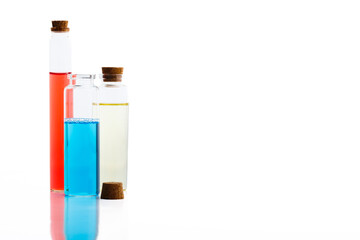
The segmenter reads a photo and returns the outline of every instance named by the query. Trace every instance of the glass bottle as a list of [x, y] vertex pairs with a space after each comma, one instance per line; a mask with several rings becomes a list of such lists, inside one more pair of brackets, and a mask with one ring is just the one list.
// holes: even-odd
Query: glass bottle
[[71, 72], [71, 45], [69, 35], [69, 28], [67, 27], [68, 21], [52, 21], [50, 45], [50, 75], [49, 79], [50, 97], [50, 189], [56, 191], [64, 191], [64, 139], [63, 106], [64, 88], [70, 83], [66, 75]]
[[64, 190], [66, 195], [81, 196], [97, 196], [99, 193], [99, 124], [98, 93], [98, 89], [94, 84], [95, 75], [83, 74], [69, 74], [70, 85], [65, 88], [64, 93], [64, 147], [65, 157], [64, 162], [65, 176], [65, 185]]
[[102, 70], [103, 74], [99, 76], [102, 78], [102, 83], [99, 88], [100, 96], [99, 109], [100, 107], [100, 122], [101, 120], [100, 130], [100, 186], [102, 186], [103, 182], [122, 182], [125, 191], [127, 187], [127, 173], [128, 151], [128, 110], [127, 87], [122, 84], [122, 80], [123, 68], [108, 68], [104, 67]]

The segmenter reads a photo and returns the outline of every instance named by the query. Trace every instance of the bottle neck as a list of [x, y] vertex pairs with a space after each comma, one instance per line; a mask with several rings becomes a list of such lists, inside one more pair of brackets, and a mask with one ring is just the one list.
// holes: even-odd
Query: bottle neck
[[121, 82], [116, 82], [106, 81], [102, 81], [101, 86], [104, 87], [109, 87], [109, 88], [113, 87], [115, 88], [120, 87], [125, 85]]
[[71, 83], [72, 85], [77, 86], [94, 86], [94, 81], [92, 78], [91, 80], [87, 79], [74, 79], [76, 80], [72, 80]]
[[68, 38], [70, 37], [70, 33], [69, 35], [70, 32], [51, 32], [51, 38]]
[[122, 74], [101, 74], [100, 77], [101, 77], [103, 82], [113, 82], [111, 83], [118, 82], [122, 82]]
[[50, 56], [50, 72], [55, 73], [67, 73], [71, 72], [71, 44], [69, 36], [69, 32], [52, 32], [51, 34], [50, 45], [50, 52], [49, 50]]
[[94, 83], [95, 75], [89, 74], [69, 74], [68, 77], [69, 80], [70, 78], [70, 85], [77, 86], [94, 86]]

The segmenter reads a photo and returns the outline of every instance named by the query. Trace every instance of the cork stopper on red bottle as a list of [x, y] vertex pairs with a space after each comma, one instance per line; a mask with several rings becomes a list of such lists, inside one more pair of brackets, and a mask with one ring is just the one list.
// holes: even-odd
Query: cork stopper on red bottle
[[52, 21], [52, 26], [51, 31], [54, 32], [69, 32], [70, 29], [68, 27], [68, 21], [66, 20], [55, 20], [57, 21]]
[[122, 81], [123, 67], [102, 67], [103, 79], [103, 81], [108, 82], [120, 82]]

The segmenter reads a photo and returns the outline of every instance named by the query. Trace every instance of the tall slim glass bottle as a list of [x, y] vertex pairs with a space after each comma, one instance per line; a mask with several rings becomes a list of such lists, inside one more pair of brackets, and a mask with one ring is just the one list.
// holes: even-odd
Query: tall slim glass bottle
[[63, 136], [64, 130], [63, 116], [64, 88], [70, 83], [66, 75], [71, 72], [71, 46], [69, 36], [69, 28], [67, 27], [68, 21], [52, 21], [50, 45], [50, 78], [49, 82], [50, 90], [50, 189], [57, 191], [64, 191], [64, 138]]
[[122, 182], [125, 190], [127, 187], [127, 175], [128, 153], [128, 110], [127, 87], [121, 83], [122, 81], [123, 68], [115, 68], [105, 67], [101, 69], [103, 73], [101, 76], [103, 81], [99, 88], [100, 96], [100, 122], [101, 120], [100, 130], [100, 186], [102, 186], [103, 182]]
[[97, 196], [99, 193], [99, 132], [98, 88], [94, 85], [94, 75], [85, 74], [69, 75], [71, 82], [64, 90], [64, 145], [65, 159], [64, 157], [65, 180], [65, 187], [64, 191], [66, 195], [75, 196]]

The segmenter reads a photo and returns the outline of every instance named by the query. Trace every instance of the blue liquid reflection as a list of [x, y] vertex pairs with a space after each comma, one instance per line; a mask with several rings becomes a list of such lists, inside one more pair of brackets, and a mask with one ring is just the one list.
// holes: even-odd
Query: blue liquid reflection
[[99, 205], [97, 197], [77, 197], [65, 196], [65, 208], [64, 225], [64, 229], [66, 240], [94, 240], [97, 238], [98, 230], [98, 205]]
[[51, 214], [51, 235], [53, 240], [96, 240], [98, 233], [99, 211], [99, 201], [97, 197], [74, 197], [66, 196], [62, 193], [50, 192]]

